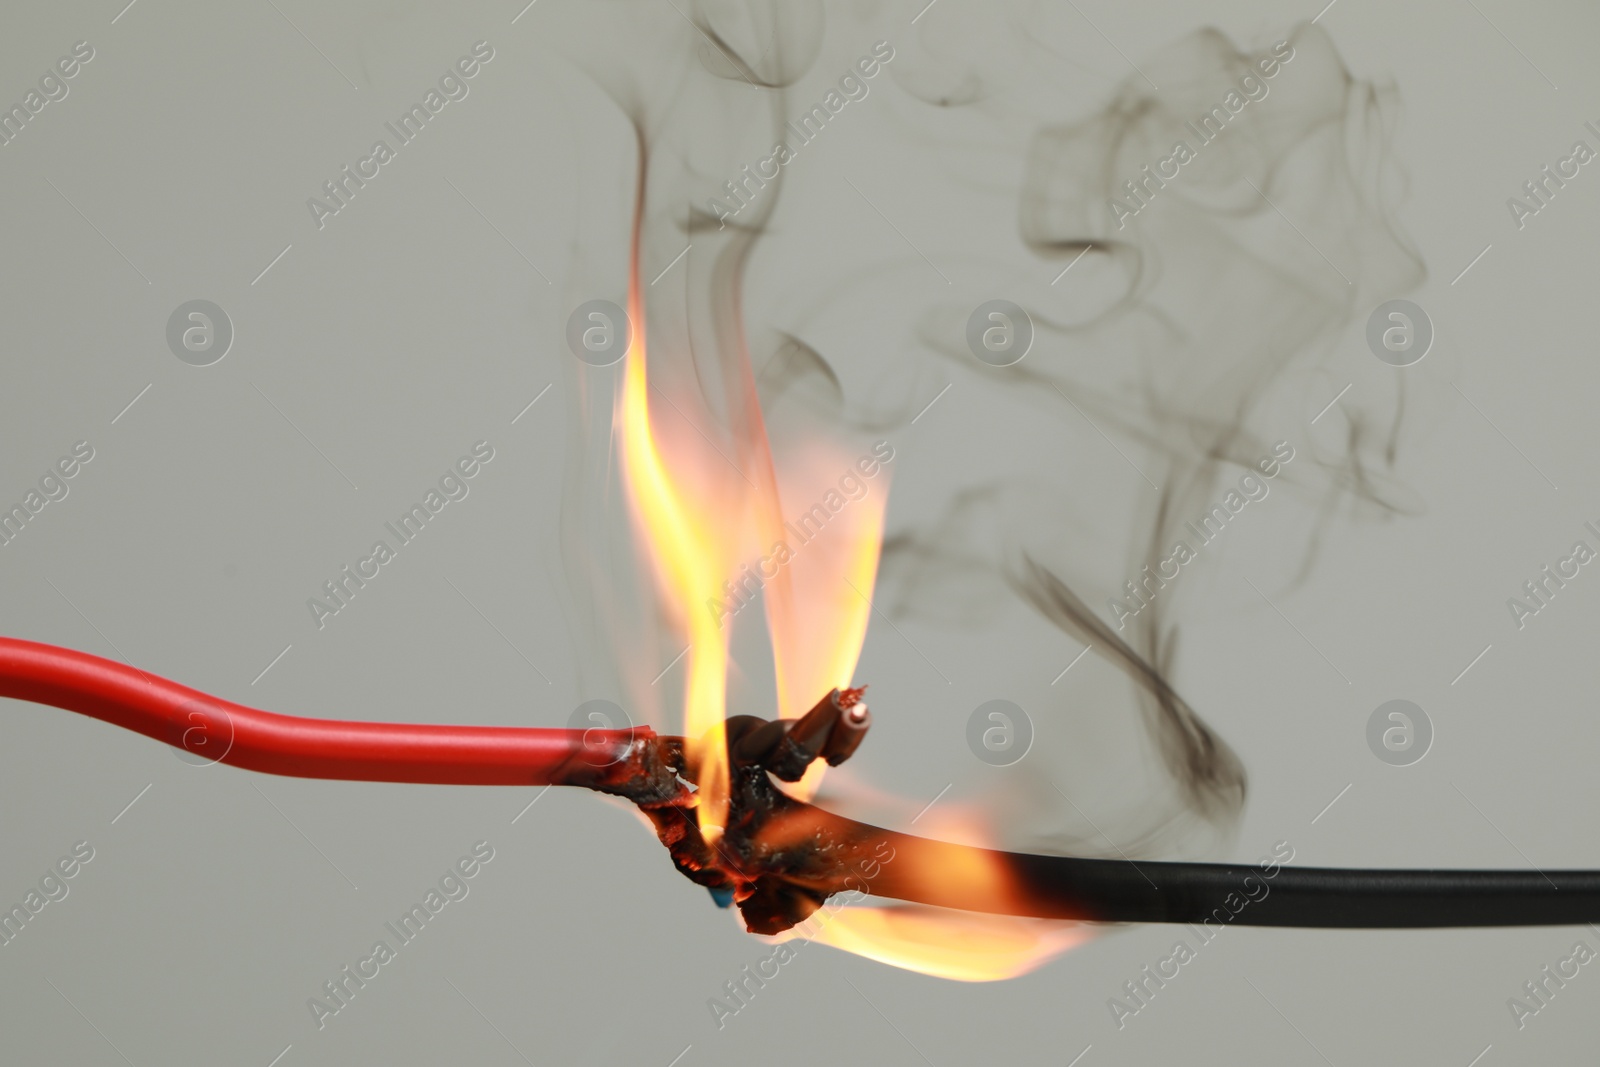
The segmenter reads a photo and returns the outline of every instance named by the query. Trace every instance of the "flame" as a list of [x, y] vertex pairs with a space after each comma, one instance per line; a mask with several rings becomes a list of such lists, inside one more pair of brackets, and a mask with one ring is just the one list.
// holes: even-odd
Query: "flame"
[[[797, 718], [830, 690], [850, 687], [866, 635], [883, 534], [887, 475], [879, 472], [870, 490], [862, 479], [865, 457], [849, 456], [835, 443], [808, 439], [785, 452], [785, 465], [776, 464], [747, 356], [742, 353], [719, 418], [712, 417], [709, 399], [689, 389], [669, 395], [652, 377], [639, 263], [642, 190], [629, 262], [628, 313], [631, 329], [615, 416], [626, 496], [663, 599], [687, 648], [684, 699], [685, 736], [698, 788], [696, 814], [702, 836], [714, 845], [726, 827], [730, 794], [725, 728], [733, 609], [719, 615], [716, 604], [744, 606], [761, 593], [776, 676], [775, 704], [780, 717]], [[988, 981], [1021, 975], [1090, 937], [1089, 926], [921, 906], [854, 909], [829, 907], [778, 940], [800, 936], [889, 964], [953, 980]], [[1005, 900], [1010, 892], [1007, 873], [979, 854], [934, 846], [926, 855], [902, 857], [918, 878], [951, 887], [970, 899]], [[805, 800], [815, 793], [826, 765], [819, 760], [789, 791]], [[664, 402], [664, 423], [652, 414], [652, 393]], [[711, 439], [721, 434], [739, 463]]]
[[914, 905], [893, 907], [842, 909], [817, 921], [812, 933], [798, 927], [787, 933], [894, 966], [956, 981], [981, 982], [1002, 980], [1028, 973], [1059, 954], [1092, 938], [1094, 929], [1086, 924], [959, 911]]
[[685, 702], [686, 731], [699, 764], [699, 819], [703, 833], [714, 840], [725, 824], [728, 795], [728, 772], [723, 734], [728, 653], [727, 635], [706, 612], [693, 609], [706, 591], [720, 588], [731, 557], [727, 540], [716, 524], [716, 512], [683, 485], [659, 446], [651, 424], [642, 304], [635, 288], [629, 299], [629, 314], [635, 326], [627, 353], [620, 416], [623, 462], [637, 516], [650, 535], [649, 543], [659, 578], [673, 601], [680, 605], [689, 640]]
[[[991, 835], [980, 812], [955, 806], [928, 819], [933, 837], [901, 841], [888, 855], [856, 868], [857, 892], [869, 893], [882, 865], [903, 868], [896, 877], [923, 887], [939, 887], [945, 907], [926, 904], [852, 908], [839, 906], [843, 899], [830, 900], [796, 929], [797, 935], [890, 965], [952, 980], [979, 982], [1001, 980], [1025, 974], [1093, 937], [1096, 928], [1088, 923], [959, 910], [979, 900], [1002, 911], [1025, 903], [1025, 894], [1000, 856], [980, 848]], [[946, 842], [962, 842], [978, 847], [964, 847]]]
[[[881, 550], [886, 493], [879, 492], [851, 503], [829, 519], [829, 525], [812, 537], [768, 589], [766, 604], [777, 678], [779, 716], [790, 719], [805, 714], [822, 693], [851, 687], [870, 618], [872, 592]], [[829, 482], [850, 469], [851, 459], [828, 447], [814, 447], [806, 475], [790, 473], [785, 486], [789, 498], [814, 501], [825, 499]], [[818, 761], [787, 791], [801, 800], [810, 800], [819, 786], [827, 764]]]
[[[848, 500], [833, 489], [842, 506], [822, 509], [825, 524], [804, 518], [820, 507], [797, 507], [798, 525], [785, 520], [784, 499], [833, 502], [827, 487], [852, 471], [855, 459], [828, 442], [808, 441], [782, 472], [775, 465], [747, 356], [742, 362], [742, 388], [732, 392], [737, 409], [724, 422], [744, 431], [733, 444], [742, 464], [706, 451], [716, 423], [692, 397], [671, 400], [651, 381], [644, 300], [640, 284], [638, 216], [629, 265], [628, 315], [632, 326], [615, 417], [627, 496], [664, 598], [688, 646], [684, 704], [685, 733], [698, 784], [697, 818], [702, 834], [714, 844], [726, 825], [729, 791], [725, 728], [731, 621], [706, 606], [762, 590], [777, 680], [776, 703], [780, 717], [799, 717], [830, 689], [850, 687], [867, 628], [883, 530], [886, 490], [881, 487]], [[651, 415], [651, 392], [660, 396], [687, 427], [674, 436]], [[804, 799], [813, 795], [826, 766], [819, 761], [790, 791]]]

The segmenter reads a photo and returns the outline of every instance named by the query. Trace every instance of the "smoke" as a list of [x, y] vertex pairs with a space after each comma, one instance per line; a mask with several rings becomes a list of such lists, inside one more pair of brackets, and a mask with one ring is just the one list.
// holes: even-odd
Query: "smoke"
[[[1092, 855], [1203, 852], [1230, 834], [1246, 798], [1246, 770], [1232, 748], [1180, 694], [1179, 621], [1204, 584], [1176, 578], [1125, 619], [1107, 606], [1193, 535], [1185, 528], [1285, 441], [1296, 455], [1271, 485], [1314, 511], [1300, 558], [1302, 579], [1315, 561], [1321, 531], [1341, 513], [1388, 515], [1413, 506], [1394, 478], [1404, 406], [1398, 383], [1340, 405], [1347, 429], [1335, 448], [1300, 413], [1328, 380], [1318, 368], [1353, 319], [1422, 281], [1423, 264], [1390, 217], [1403, 191], [1389, 152], [1398, 110], [1393, 90], [1352, 76], [1324, 31], [1308, 24], [1251, 49], [1210, 28], [1184, 35], [1108, 86], [1066, 14], [1024, 3], [937, 12], [913, 27], [880, 6], [731, 2], [605, 6], [602, 30], [556, 27], [571, 57], [615, 103], [619, 138], [629, 125], [646, 157], [645, 279], [691, 242], [692, 254], [650, 292], [652, 359], [685, 418], [751, 485], [769, 485], [774, 473], [746, 451], [746, 390], [755, 389], [777, 467], [801, 437], [824, 429], [854, 453], [873, 435], [907, 433], [931, 398], [954, 408], [937, 478], [898, 465], [876, 601], [888, 615], [980, 633], [1027, 618], [1091, 648], [1061, 722], [1014, 778], [1012, 844]], [[591, 370], [572, 369], [586, 409], [574, 429], [567, 490], [568, 558], [581, 578], [572, 602], [616, 615], [638, 577], [622, 567], [615, 485], [606, 481], [610, 409]], [[774, 159], [795, 115], [808, 111], [881, 40], [893, 53], [864, 92], [832, 116], [798, 161], [760, 183], [731, 217], [709, 206], [752, 160]], [[1035, 333], [1026, 358], [1003, 368], [977, 361], [965, 338], [972, 309], [999, 294], [1026, 309]], [[665, 663], [676, 651], [656, 638], [671, 606], [655, 605], [631, 619], [589, 617], [603, 648], [626, 626]], [[618, 261], [584, 252], [580, 296], [620, 294]], [[660, 701], [645, 681], [618, 681], [641, 706]], [[875, 255], [850, 243], [870, 225]], [[614, 220], [594, 227], [597, 242], [618, 231]]]

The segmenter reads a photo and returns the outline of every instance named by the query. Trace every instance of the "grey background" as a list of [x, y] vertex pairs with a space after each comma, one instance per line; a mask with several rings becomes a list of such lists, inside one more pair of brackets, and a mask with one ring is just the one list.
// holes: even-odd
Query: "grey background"
[[[566, 421], [579, 406], [561, 337], [569, 310], [594, 294], [572, 280], [578, 238], [619, 246], [589, 209], [626, 204], [630, 150], [621, 118], [552, 43], [586, 15], [577, 3], [487, 4], [206, 5], [145, 1], [7, 9], [0, 41], [0, 101], [12, 102], [80, 38], [98, 55], [0, 157], [4, 339], [0, 500], [11, 502], [80, 438], [97, 456], [0, 558], [0, 630], [113, 657], [226, 697], [283, 713], [556, 726], [587, 696], [572, 664], [605, 651], [570, 623], [557, 533]], [[670, 1064], [848, 1062], [1189, 1063], [1543, 1063], [1575, 1061], [1590, 1048], [1599, 980], [1588, 967], [1519, 1033], [1505, 1000], [1592, 930], [1366, 933], [1230, 930], [1118, 1032], [1105, 1000], [1168, 950], [1175, 932], [1156, 926], [1106, 934], [1022, 979], [986, 985], [947, 983], [811, 946], [719, 1033], [704, 1001], [767, 951], [680, 877], [628, 811], [557, 789], [520, 816], [533, 791], [304, 782], [186, 765], [158, 745], [57, 710], [7, 701], [0, 730], [0, 902], [13, 903], [78, 839], [97, 855], [0, 957], [0, 1028], [9, 1062], [303, 1064], [455, 1061]], [[1434, 350], [1414, 369], [1402, 476], [1424, 508], [1417, 518], [1334, 528], [1309, 582], [1280, 596], [1305, 519], [1287, 494], [1194, 582], [1177, 682], [1246, 762], [1252, 797], [1228, 858], [1252, 860], [1288, 839], [1300, 865], [1594, 867], [1597, 727], [1591, 711], [1600, 578], [1583, 575], [1519, 633], [1503, 603], [1597, 519], [1590, 262], [1600, 220], [1589, 167], [1519, 233], [1503, 202], [1600, 116], [1600, 80], [1589, 53], [1600, 17], [1588, 4], [1373, 4], [1341, 0], [1319, 19], [1356, 72], [1397, 82], [1404, 110], [1396, 148], [1412, 182], [1399, 216], [1430, 268], [1414, 298], [1434, 319]], [[1036, 705], [1079, 647], [1036, 629], [992, 646], [907, 620], [903, 637], [875, 620], [862, 662], [879, 726], [859, 758], [861, 777], [912, 798], [977, 799], [1011, 780], [966, 753], [963, 724], [985, 699]], [[1207, 23], [1251, 44], [1276, 40], [1317, 9], [1213, 2], [1089, 5], [1071, 64], [1096, 102], [1134, 59]], [[470, 90], [319, 233], [303, 203], [477, 39], [497, 50]], [[303, 602], [481, 438], [497, 457], [417, 543], [319, 633]], [[869, 113], [798, 163], [830, 197], [833, 168], [890, 203], [909, 240], [952, 272], [968, 248], [936, 199], [899, 189]], [[480, 838], [497, 852], [460, 901], [319, 1033], [304, 1004]], [[896, 509], [915, 499], [987, 424], [957, 390], [896, 436]], [[1337, 418], [1308, 422], [1347, 382], [1379, 381], [1357, 317], [1301, 393], [1275, 412], [1301, 438], [1338, 440]], [[1416, 701], [1433, 718], [1434, 750], [1414, 767], [1387, 767], [1366, 751], [1370, 710], [1396, 696]], [[213, 299], [233, 317], [233, 351], [212, 368], [187, 367], [165, 348], [166, 316], [193, 298]], [[836, 255], [904, 254], [899, 237], [842, 192], [825, 225], [857, 242]], [[837, 43], [824, 69], [863, 52], [873, 36], [912, 40], [917, 5], [868, 5], [855, 12], [876, 34]], [[816, 252], [782, 280], [794, 304], [826, 298], [828, 260]], [[923, 33], [979, 5], [943, 0], [918, 20]], [[872, 327], [902, 335], [909, 309]], [[1041, 736], [1071, 729], [1035, 716]]]

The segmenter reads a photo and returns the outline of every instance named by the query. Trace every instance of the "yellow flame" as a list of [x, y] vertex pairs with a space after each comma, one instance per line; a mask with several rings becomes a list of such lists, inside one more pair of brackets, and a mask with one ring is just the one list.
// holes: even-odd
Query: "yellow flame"
[[714, 842], [725, 825], [728, 800], [728, 772], [724, 734], [728, 657], [727, 634], [711, 613], [698, 607], [711, 590], [719, 590], [732, 568], [733, 548], [727, 531], [732, 516], [718, 513], [720, 493], [694, 500], [681, 473], [676, 476], [661, 449], [650, 417], [645, 321], [635, 265], [630, 283], [628, 312], [632, 325], [617, 419], [620, 430], [623, 469], [636, 515], [646, 531], [657, 575], [688, 629], [685, 705], [686, 734], [698, 767], [698, 819], [703, 834]]
[[[952, 980], [979, 982], [1001, 980], [1024, 974], [1093, 937], [1095, 928], [1085, 923], [973, 912], [922, 904], [881, 907], [841, 907], [842, 900], [830, 902], [789, 933], [894, 966]], [[951, 900], [984, 900], [1003, 911], [1023, 902], [1012, 874], [995, 853], [947, 844], [943, 840], [979, 842], [990, 838], [980, 814], [956, 805], [928, 820], [936, 828], [934, 839], [904, 842], [880, 863], [904, 866], [908, 882], [943, 887]], [[875, 868], [857, 871], [870, 892], [871, 881], [878, 876]]]
[[[701, 418], [703, 405], [687, 399], [667, 403], [694, 431], [671, 436], [651, 416], [650, 395], [665, 396], [650, 380], [645, 309], [640, 285], [637, 234], [630, 262], [628, 312], [632, 327], [615, 418], [628, 497], [665, 599], [680, 622], [686, 642], [685, 732], [696, 767], [698, 819], [702, 833], [714, 842], [726, 824], [729, 797], [725, 726], [730, 623], [707, 605], [722, 603], [730, 582], [743, 600], [762, 588], [777, 678], [776, 709], [784, 718], [801, 715], [832, 689], [850, 687], [867, 628], [882, 537], [888, 475], [878, 469], [871, 486], [858, 475], [858, 458], [809, 440], [785, 471], [776, 469], [753, 379], [746, 373], [742, 388], [731, 391], [736, 411], [725, 422], [740, 429], [733, 448], [754, 480], [703, 435], [719, 432], [714, 419]], [[826, 765], [819, 761], [792, 790], [804, 799], [813, 795]], [[799, 524], [785, 521], [785, 505], [793, 507]]]
[[[698, 418], [704, 407], [687, 399], [667, 405], [686, 425], [663, 427], [651, 417], [651, 393], [666, 397], [652, 381], [636, 245], [630, 266], [628, 313], [632, 327], [615, 415], [626, 492], [663, 597], [686, 639], [685, 732], [698, 786], [697, 817], [702, 835], [713, 844], [725, 830], [730, 793], [725, 731], [730, 625], [706, 604], [721, 601], [729, 582], [747, 596], [762, 590], [777, 679], [778, 714], [798, 717], [829, 690], [850, 687], [868, 627], [883, 534], [888, 475], [858, 476], [863, 460], [813, 440], [780, 472], [774, 463], [755, 389], [746, 387], [731, 425], [743, 427], [734, 448], [757, 477], [754, 482], [723, 456], [711, 456]], [[957, 981], [993, 981], [1025, 973], [1092, 936], [1089, 926], [919, 906], [887, 908], [827, 908], [780, 939], [802, 937], [895, 966]], [[985, 899], [1004, 900], [1010, 892], [1006, 873], [978, 854], [935, 849], [925, 857], [907, 855], [896, 862], [915, 864], [917, 876], [960, 885]], [[826, 765], [818, 761], [790, 791], [806, 799], [814, 794]]]
[[[660, 386], [652, 383], [636, 236], [630, 263], [628, 304], [631, 332], [615, 415], [626, 492], [664, 600], [686, 640], [685, 733], [698, 782], [697, 817], [702, 835], [714, 844], [726, 828], [730, 787], [725, 735], [730, 623], [713, 608], [729, 587], [741, 591], [740, 606], [762, 590], [776, 673], [778, 714], [790, 718], [804, 713], [827, 691], [851, 686], [868, 625], [884, 527], [888, 474], [865, 475], [866, 457], [853, 457], [820, 442], [808, 441], [781, 472], [774, 462], [757, 394], [748, 376], [728, 424], [737, 428], [734, 449], [757, 478], [753, 481], [705, 438], [704, 404], [684, 397], [666, 404], [685, 425], [662, 427], [652, 417], [651, 394], [666, 400]], [[826, 908], [779, 940], [802, 937], [902, 968], [953, 980], [990, 981], [1021, 975], [1093, 935], [1085, 925], [918, 906], [887, 908]], [[1001, 902], [1009, 895], [1008, 875], [981, 854], [935, 850], [896, 861], [913, 864], [917, 876], [962, 886], [970, 893]], [[806, 799], [814, 794], [826, 765], [819, 761], [789, 790]]]
[[951, 980], [977, 982], [1002, 980], [1030, 972], [1057, 955], [1093, 937], [1093, 929], [1085, 924], [958, 911], [913, 905], [895, 907], [842, 909], [830, 915], [813, 916], [817, 928], [811, 934], [798, 927], [789, 933], [897, 967]]
[[[805, 713], [822, 693], [851, 686], [870, 620], [872, 592], [880, 556], [887, 488], [874, 488], [871, 494], [846, 505], [821, 532], [803, 546], [791, 567], [794, 581], [789, 586], [804, 591], [801, 596], [768, 596], [768, 619], [773, 638], [780, 716], [796, 717]], [[801, 799], [811, 799], [819, 786], [827, 765], [819, 760], [787, 791]], [[850, 470], [849, 462], [834, 456], [835, 467]], [[888, 474], [878, 474], [886, 483]]]
[[829, 612], [834, 640], [822, 642], [819, 673], [822, 683], [815, 688], [826, 690], [850, 687], [866, 635], [870, 614], [870, 599], [881, 549], [884, 511], [881, 495], [874, 499], [860, 501], [859, 522], [855, 523], [844, 551], [843, 588], [833, 585]]

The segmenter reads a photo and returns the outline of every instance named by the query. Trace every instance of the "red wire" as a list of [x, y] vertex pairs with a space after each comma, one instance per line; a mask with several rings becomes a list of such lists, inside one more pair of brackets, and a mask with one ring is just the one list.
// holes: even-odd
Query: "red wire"
[[199, 759], [271, 774], [303, 777], [418, 783], [492, 785], [580, 784], [599, 765], [619, 759], [631, 741], [655, 736], [647, 727], [629, 731], [406, 724], [303, 718], [270, 713], [227, 701], [111, 660], [55, 646], [0, 636], [0, 696], [55, 706], [102, 720], [183, 749]]

